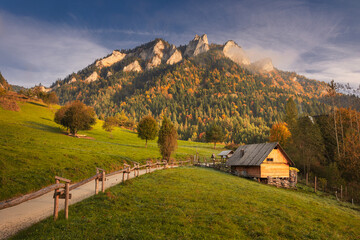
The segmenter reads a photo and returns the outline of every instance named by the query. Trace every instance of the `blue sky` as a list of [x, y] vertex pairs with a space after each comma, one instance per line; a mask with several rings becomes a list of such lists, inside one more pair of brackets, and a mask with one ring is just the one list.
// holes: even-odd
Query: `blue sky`
[[107, 55], [114, 49], [128, 49], [160, 37], [176, 45], [185, 45], [197, 34], [207, 33], [209, 42], [222, 44], [228, 40], [235, 40], [248, 54], [252, 60], [268, 57], [272, 58], [274, 66], [282, 70], [295, 71], [310, 78], [326, 81], [333, 79], [338, 82], [349, 83], [355, 87], [360, 85], [360, 0], [338, 0], [318, 1], [291, 0], [215, 1], [108, 1], [101, 0], [85, 1], [51, 1], [1, 0], [0, 5], [0, 71], [10, 83], [29, 87], [41, 83], [47, 87], [56, 80], [85, 67], [96, 59]]

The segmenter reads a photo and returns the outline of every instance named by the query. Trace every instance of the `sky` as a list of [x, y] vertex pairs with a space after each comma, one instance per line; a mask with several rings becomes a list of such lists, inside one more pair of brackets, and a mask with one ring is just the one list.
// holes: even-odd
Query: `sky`
[[52, 1], [46, 0], [0, 0], [0, 71], [11, 84], [31, 87], [40, 83], [47, 87], [58, 79], [62, 79], [73, 72], [76, 72], [110, 53], [115, 49], [130, 49], [157, 38], [162, 38], [176, 46], [188, 44], [195, 34], [208, 34], [209, 43], [223, 44], [228, 40], [234, 40], [246, 51], [252, 61], [267, 57], [271, 58], [275, 67], [281, 70], [294, 71], [309, 78], [328, 82], [333, 79], [337, 82], [348, 83], [354, 87], [360, 86], [360, 0], [260, 0], [244, 1], [240, 0], [170, 1], [153, 0], [123, 1], [89, 0], [85, 1], [73, 0]]

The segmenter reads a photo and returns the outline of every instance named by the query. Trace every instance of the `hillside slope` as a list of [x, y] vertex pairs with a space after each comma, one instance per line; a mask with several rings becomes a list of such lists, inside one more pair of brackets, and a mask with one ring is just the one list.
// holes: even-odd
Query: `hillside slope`
[[0, 90], [2, 89], [7, 90], [11, 90], [11, 86], [9, 85], [7, 81], [0, 72]]
[[[285, 72], [275, 69], [268, 72], [253, 72], [244, 65], [239, 64], [237, 59], [232, 60], [226, 56], [223, 50], [223, 45], [210, 45], [208, 50], [186, 58], [173, 64], [168, 64], [163, 61], [157, 61], [157, 65], [147, 68], [148, 64], [153, 62], [156, 55], [154, 49], [161, 41], [164, 46], [170, 45], [163, 40], [157, 40], [128, 51], [124, 51], [127, 57], [107, 67], [101, 67], [97, 66], [98, 61], [77, 73], [73, 73], [63, 80], [55, 82], [53, 86], [62, 104], [75, 100], [79, 100], [95, 108], [98, 115], [102, 117], [110, 116], [122, 111], [136, 121], [150, 112], [159, 119], [166, 114], [177, 125], [180, 138], [184, 140], [190, 139], [202, 142], [207, 123], [214, 121], [220, 122], [226, 134], [225, 142], [247, 143], [262, 142], [266, 140], [272, 124], [282, 119], [287, 99], [293, 96], [301, 114], [319, 115], [325, 112], [326, 106], [320, 102], [319, 98], [325, 94], [326, 84], [300, 76], [295, 73]], [[144, 71], [124, 71], [123, 69], [135, 60]], [[153, 58], [141, 58], [143, 52], [147, 53], [153, 51]], [[239, 129], [241, 125], [246, 126], [241, 132], [234, 134], [232, 129]], [[164, 52], [161, 56], [167, 56]]]
[[70, 207], [69, 221], [65, 221], [62, 214], [56, 223], [50, 218], [17, 235], [13, 239], [73, 239], [77, 238], [86, 239], [360, 239], [360, 215], [358, 209], [351, 209], [349, 205], [340, 203], [327, 197], [294, 190], [279, 189], [227, 174], [208, 169], [198, 168], [180, 168], [159, 171], [131, 180], [123, 185], [118, 185], [97, 196], [91, 198]]
[[[65, 135], [63, 129], [53, 121], [54, 113], [59, 106], [49, 107], [38, 102], [17, 103], [20, 107], [20, 112], [8, 111], [0, 108], [0, 201], [18, 195], [33, 191], [54, 183], [54, 175], [60, 176], [70, 179], [75, 182], [93, 175], [97, 166], [110, 171], [117, 169], [124, 163], [133, 163], [131, 161], [144, 162], [148, 159], [156, 159], [160, 157], [156, 141], [150, 141], [146, 150], [145, 142], [139, 139], [136, 133], [128, 130], [117, 128], [110, 134], [102, 129], [102, 121], [98, 121], [93, 130], [80, 132], [80, 134], [86, 134], [90, 139], [75, 138]], [[179, 141], [177, 150], [173, 157], [183, 159], [198, 152], [202, 156], [210, 156], [213, 152], [211, 144], [196, 143]]]

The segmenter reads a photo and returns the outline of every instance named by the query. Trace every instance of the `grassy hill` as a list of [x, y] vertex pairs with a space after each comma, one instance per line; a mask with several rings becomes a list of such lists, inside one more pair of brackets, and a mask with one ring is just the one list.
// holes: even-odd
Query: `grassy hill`
[[[144, 162], [148, 159], [155, 159], [160, 157], [156, 141], [150, 141], [146, 150], [145, 142], [138, 138], [136, 133], [123, 129], [117, 129], [111, 134], [101, 129], [102, 122], [98, 121], [93, 130], [80, 132], [92, 139], [86, 139], [76, 138], [65, 135], [63, 130], [53, 121], [54, 113], [59, 106], [50, 108], [37, 102], [18, 103], [21, 109], [19, 112], [3, 110], [0, 106], [0, 200], [2, 200], [39, 189], [54, 182], [54, 176], [56, 175], [68, 178], [75, 182], [91, 176], [95, 173], [95, 167], [100, 167], [110, 171], [117, 169], [124, 163], [133, 161]], [[179, 141], [177, 150], [174, 157], [178, 159], [184, 159], [198, 152], [200, 156], [210, 156], [214, 151], [211, 144], [198, 143]]]
[[14, 239], [360, 239], [360, 217], [359, 208], [353, 208], [348, 204], [339, 202], [319, 194], [305, 192], [300, 190], [292, 190], [280, 189], [209, 169], [190, 167], [157, 171], [129, 181], [123, 184], [112, 187], [105, 192], [74, 205], [70, 206], [69, 220], [65, 222], [63, 212], [56, 223], [50, 218], [45, 220], [18, 234]]

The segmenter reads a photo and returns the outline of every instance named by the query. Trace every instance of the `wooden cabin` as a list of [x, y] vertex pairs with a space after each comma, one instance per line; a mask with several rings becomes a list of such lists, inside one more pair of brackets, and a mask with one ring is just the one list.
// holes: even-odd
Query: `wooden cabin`
[[230, 150], [227, 150], [223, 151], [217, 155], [221, 157], [221, 160], [226, 160], [230, 158], [234, 153], [234, 151]]
[[289, 178], [290, 166], [294, 166], [294, 164], [281, 147], [279, 143], [275, 142], [273, 143], [267, 143], [246, 145], [240, 146], [228, 160], [227, 162], [227, 166], [231, 167], [232, 172], [234, 172], [238, 175], [247, 177], [251, 177], [260, 179], [275, 178]]

